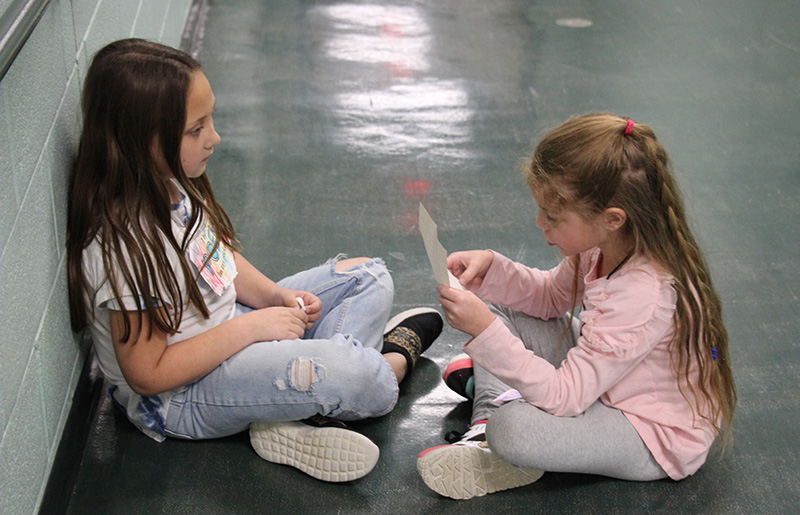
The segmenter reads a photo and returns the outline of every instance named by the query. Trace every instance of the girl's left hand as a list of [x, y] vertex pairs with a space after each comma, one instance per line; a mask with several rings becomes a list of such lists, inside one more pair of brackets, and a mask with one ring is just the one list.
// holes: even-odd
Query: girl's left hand
[[491, 312], [486, 304], [472, 292], [465, 290], [459, 290], [443, 285], [439, 285], [438, 290], [440, 294], [439, 300], [445, 313], [447, 322], [454, 328], [475, 337], [484, 331], [497, 318]]
[[[282, 288], [280, 293], [281, 305], [305, 310], [309, 321], [306, 326], [306, 329], [310, 329], [321, 316], [322, 303], [320, 299], [309, 292]], [[303, 306], [301, 307], [297, 299], [300, 298], [303, 300]]]

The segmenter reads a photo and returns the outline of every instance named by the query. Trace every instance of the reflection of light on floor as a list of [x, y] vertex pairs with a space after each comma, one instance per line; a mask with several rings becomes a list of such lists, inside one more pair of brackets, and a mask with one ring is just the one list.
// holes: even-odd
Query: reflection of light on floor
[[[420, 451], [427, 447], [446, 443], [441, 432], [442, 421], [450, 417], [453, 411], [469, 414], [471, 407], [471, 403], [448, 389], [443, 382], [439, 382], [436, 386], [425, 395], [416, 399], [412, 405], [408, 407], [408, 415], [399, 422], [398, 428], [414, 428], [416, 432], [415, 438], [425, 443]], [[468, 427], [452, 426], [447, 429], [463, 431]]]
[[429, 154], [439, 157], [468, 158], [469, 122], [472, 113], [467, 93], [457, 81], [444, 81], [422, 77], [428, 71], [432, 39], [429, 26], [417, 8], [408, 6], [344, 4], [312, 8], [309, 13], [325, 21], [323, 53], [330, 60], [383, 65], [393, 80], [385, 88], [363, 89], [364, 81], [342, 82], [343, 92], [336, 94], [333, 111], [339, 123], [334, 138], [342, 145], [358, 152], [388, 155]]
[[412, 151], [430, 150], [434, 154], [455, 157], [466, 157], [463, 144], [469, 141], [470, 134], [468, 122], [472, 115], [467, 93], [455, 81], [427, 81], [404, 84], [396, 84], [387, 89], [337, 94], [337, 104], [340, 118], [348, 121], [337, 138], [341, 138], [341, 143], [362, 151], [389, 154], [406, 154]]
[[430, 192], [432, 188], [432, 183], [428, 180], [414, 180], [411, 178], [406, 178], [404, 189], [407, 196], [416, 200], [422, 200], [426, 194]]
[[555, 23], [560, 26], [570, 28], [587, 28], [593, 25], [593, 22], [590, 20], [582, 18], [561, 18], [557, 19]]
[[426, 71], [429, 67], [427, 56], [430, 49], [431, 38], [428, 26], [415, 8], [394, 6], [347, 4], [316, 8], [311, 12], [319, 12], [331, 20], [333, 36], [325, 44], [325, 53], [330, 59], [371, 63], [391, 63], [395, 67], [402, 70]]

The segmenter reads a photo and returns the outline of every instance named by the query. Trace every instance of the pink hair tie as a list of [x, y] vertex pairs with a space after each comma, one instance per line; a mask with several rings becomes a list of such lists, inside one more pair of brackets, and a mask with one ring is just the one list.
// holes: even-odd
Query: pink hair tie
[[624, 132], [624, 135], [630, 135], [632, 131], [634, 125], [634, 121], [630, 119], [628, 119], [627, 122], [627, 126]]

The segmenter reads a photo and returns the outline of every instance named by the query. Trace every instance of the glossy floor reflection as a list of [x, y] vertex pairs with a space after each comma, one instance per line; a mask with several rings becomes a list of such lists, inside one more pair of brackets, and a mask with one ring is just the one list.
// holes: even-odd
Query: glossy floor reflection
[[528, 487], [462, 502], [443, 499], [427, 489], [414, 470], [417, 452], [442, 442], [446, 431], [465, 429], [470, 409], [440, 383], [440, 369], [465, 341], [459, 333], [448, 328], [404, 386], [398, 408], [388, 416], [353, 425], [380, 445], [382, 456], [374, 472], [359, 481], [337, 485], [318, 482], [293, 469], [263, 462], [251, 449], [245, 435], [207, 442], [169, 441], [160, 445], [141, 435], [102, 399], [70, 505], [69, 513], [285, 513], [646, 512], [784, 513], [794, 511], [800, 498], [797, 423], [800, 419], [798, 299], [800, 288], [800, 156], [797, 151], [800, 113], [800, 4], [791, 1], [722, 3], [672, 2], [467, 0], [431, 2], [336, 2], [215, 0], [210, 9], [200, 58], [217, 97], [216, 127], [224, 139], [208, 168], [221, 202], [229, 211], [251, 261], [276, 279], [340, 253], [383, 256], [395, 276], [397, 311], [416, 305], [437, 306], [434, 281], [416, 225], [417, 202], [423, 201], [439, 225], [439, 236], [447, 249], [494, 248], [523, 263], [547, 268], [558, 260], [534, 226], [535, 207], [516, 167], [544, 131], [572, 114], [608, 109], [654, 126], [671, 155], [725, 307], [740, 398], [732, 452], [683, 482], [632, 483], [598, 477], [550, 473]]

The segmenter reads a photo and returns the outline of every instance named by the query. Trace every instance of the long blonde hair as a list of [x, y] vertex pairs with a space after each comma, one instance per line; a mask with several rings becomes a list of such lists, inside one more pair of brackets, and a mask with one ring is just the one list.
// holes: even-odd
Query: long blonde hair
[[[610, 113], [594, 113], [569, 119], [548, 133], [537, 146], [524, 171], [529, 186], [550, 208], [570, 208], [589, 220], [611, 206], [626, 211], [627, 220], [623, 228], [633, 245], [633, 254], [645, 256], [665, 268], [673, 277], [678, 300], [675, 316], [676, 336], [672, 344], [672, 361], [682, 395], [689, 401], [688, 395], [693, 396], [695, 413], [711, 424], [722, 437], [723, 449], [728, 442], [737, 398], [730, 362], [727, 332], [723, 324], [721, 301], [715, 289], [705, 260], [687, 222], [681, 194], [672, 173], [669, 158], [650, 127]], [[690, 371], [696, 363], [701, 378], [695, 385], [690, 379]], [[573, 297], [577, 295], [577, 275], [573, 288]], [[578, 274], [579, 262], [576, 258], [575, 269]]]

